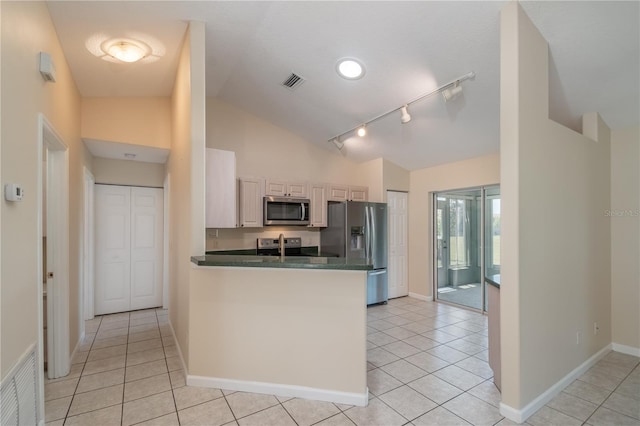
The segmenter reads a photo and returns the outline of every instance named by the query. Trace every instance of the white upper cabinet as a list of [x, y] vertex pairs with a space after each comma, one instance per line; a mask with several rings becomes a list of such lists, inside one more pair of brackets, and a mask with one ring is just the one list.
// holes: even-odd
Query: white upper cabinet
[[236, 177], [236, 161], [235, 152], [208, 148], [206, 150], [206, 180], [205, 184], [206, 190], [206, 217], [205, 224], [206, 228], [235, 228], [237, 224]]
[[310, 220], [309, 227], [327, 227], [327, 184], [313, 184], [313, 183], [309, 185], [310, 211]]
[[368, 187], [354, 186], [350, 186], [349, 189], [349, 200], [352, 201], [368, 201]]
[[265, 195], [270, 196], [284, 196], [301, 198], [305, 198], [308, 196], [307, 185], [306, 183], [292, 182], [288, 182], [279, 180], [267, 179], [265, 186]]
[[238, 180], [239, 186], [238, 196], [239, 200], [239, 221], [240, 227], [263, 227], [263, 196], [265, 184], [264, 179], [256, 178], [241, 178]]
[[335, 184], [330, 184], [329, 187], [328, 201], [368, 201], [368, 187], [356, 186], [343, 185]]

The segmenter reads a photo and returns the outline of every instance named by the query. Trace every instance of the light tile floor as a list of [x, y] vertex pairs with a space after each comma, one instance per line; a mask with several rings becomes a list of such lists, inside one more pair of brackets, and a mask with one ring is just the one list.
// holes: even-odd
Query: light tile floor
[[[52, 425], [86, 425], [95, 426], [143, 424], [154, 425], [391, 425], [509, 425], [514, 424], [501, 416], [498, 409], [500, 395], [492, 382], [492, 372], [487, 363], [487, 318], [479, 314], [447, 305], [405, 297], [368, 309], [368, 383], [371, 401], [366, 408], [299, 399], [279, 398], [274, 396], [185, 386], [185, 378], [168, 322], [167, 312], [159, 309], [102, 316], [86, 322], [86, 336], [74, 358], [70, 374], [63, 378], [47, 381], [45, 386], [46, 422]], [[612, 352], [527, 420], [530, 425], [640, 425], [640, 358]]]

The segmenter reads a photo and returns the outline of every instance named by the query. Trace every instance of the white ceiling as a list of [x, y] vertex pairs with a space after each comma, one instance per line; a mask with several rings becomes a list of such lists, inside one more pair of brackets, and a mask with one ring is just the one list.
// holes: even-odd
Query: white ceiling
[[[168, 96], [172, 90], [178, 52], [189, 19], [206, 22], [207, 95], [218, 97], [328, 149], [337, 149], [326, 140], [473, 70], [477, 78], [463, 83], [464, 95], [446, 104], [439, 94], [417, 102], [410, 107], [412, 122], [402, 125], [397, 112], [370, 124], [367, 138], [347, 138], [342, 154], [357, 162], [383, 157], [410, 170], [497, 152], [499, 145], [499, 13], [505, 1], [438, 2], [434, 1], [397, 1], [239, 2], [135, 1], [131, 2], [53, 1], [47, 2], [68, 62], [82, 96]], [[597, 110], [613, 129], [640, 125], [640, 2], [584, 1], [552, 2], [523, 2], [523, 7], [550, 45], [551, 118], [579, 131], [581, 114]], [[166, 54], [157, 62], [118, 66], [92, 56], [85, 47], [85, 41], [99, 35], [139, 37], [162, 46]], [[366, 65], [366, 77], [352, 82], [342, 79], [334, 72], [337, 59], [348, 56], [358, 58]], [[307, 80], [293, 92], [279, 85], [293, 71]]]

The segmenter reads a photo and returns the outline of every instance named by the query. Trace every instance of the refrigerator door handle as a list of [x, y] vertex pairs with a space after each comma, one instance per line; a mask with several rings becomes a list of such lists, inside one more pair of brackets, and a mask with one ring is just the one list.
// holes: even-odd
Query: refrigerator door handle
[[365, 226], [363, 234], [364, 242], [365, 258], [368, 262], [369, 258], [369, 227], [370, 227], [368, 211], [367, 206], [364, 207], [365, 221]]
[[376, 253], [374, 251], [376, 248], [378, 243], [377, 242], [377, 235], [376, 228], [375, 213], [374, 208], [373, 206], [369, 206], [371, 218], [371, 243], [370, 241], [371, 247], [371, 256], [372, 260], [376, 257]]

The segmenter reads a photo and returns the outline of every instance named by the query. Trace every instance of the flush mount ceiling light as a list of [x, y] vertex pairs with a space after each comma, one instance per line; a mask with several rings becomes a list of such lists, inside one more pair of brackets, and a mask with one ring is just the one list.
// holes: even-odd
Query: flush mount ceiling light
[[157, 61], [166, 54], [166, 49], [162, 42], [147, 34], [135, 32], [129, 32], [123, 37], [115, 37], [112, 35], [104, 33], [95, 33], [85, 40], [85, 46], [90, 53], [103, 60], [114, 63], [123, 64], [136, 62], [143, 63], [148, 63]]
[[365, 73], [365, 69], [363, 64], [359, 61], [355, 59], [351, 58], [344, 58], [339, 60], [336, 66], [336, 70], [341, 77], [350, 80], [355, 80], [359, 79], [363, 77]]
[[151, 53], [151, 48], [145, 43], [137, 40], [129, 39], [113, 39], [103, 42], [100, 47], [102, 51], [106, 54], [122, 62], [132, 63], [143, 59]]
[[366, 135], [366, 126], [371, 123], [388, 115], [397, 111], [400, 111], [401, 115], [400, 119], [403, 124], [407, 123], [411, 121], [411, 116], [408, 111], [409, 105], [438, 93], [442, 92], [445, 100], [446, 101], [453, 99], [462, 92], [461, 82], [475, 78], [475, 73], [472, 71], [437, 88], [431, 92], [425, 93], [397, 108], [385, 112], [371, 119], [360, 125], [329, 139], [330, 142], [344, 140], [344, 137], [355, 132], [358, 136], [363, 137]]

